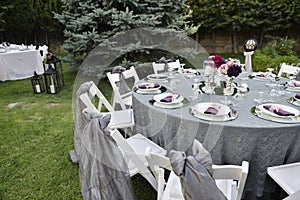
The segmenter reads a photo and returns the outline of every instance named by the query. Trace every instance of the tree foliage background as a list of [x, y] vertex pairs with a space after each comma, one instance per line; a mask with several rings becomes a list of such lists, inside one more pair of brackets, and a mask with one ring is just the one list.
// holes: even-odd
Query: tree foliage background
[[[191, 34], [197, 29], [188, 29], [187, 26], [192, 24], [200, 27], [195, 37], [199, 37], [199, 41], [209, 35], [222, 31], [232, 35], [233, 52], [236, 53], [237, 49], [236, 38], [239, 34], [246, 34], [250, 37], [255, 36], [258, 40], [261, 48], [266, 42], [265, 35], [274, 35], [283, 37], [288, 36], [293, 32], [295, 39], [299, 39], [300, 23], [300, 4], [299, 0], [268, 0], [264, 1], [254, 0], [150, 0], [104, 0], [100, 1], [94, 0], [88, 0], [84, 1], [76, 0], [0, 0], [0, 40], [15, 43], [48, 43], [55, 39], [64, 42], [64, 47], [69, 53], [82, 55], [89, 51], [96, 44], [118, 32], [130, 29], [144, 26], [157, 27], [167, 27], [182, 30], [190, 30], [189, 34]], [[55, 19], [53, 13], [57, 13]]]
[[60, 0], [0, 0], [0, 37], [1, 41], [7, 41], [13, 43], [23, 43], [27, 44], [32, 43], [36, 44], [39, 43], [49, 44], [50, 38], [61, 38], [63, 26], [56, 19], [55, 21], [53, 12], [61, 13], [62, 9], [62, 4]]

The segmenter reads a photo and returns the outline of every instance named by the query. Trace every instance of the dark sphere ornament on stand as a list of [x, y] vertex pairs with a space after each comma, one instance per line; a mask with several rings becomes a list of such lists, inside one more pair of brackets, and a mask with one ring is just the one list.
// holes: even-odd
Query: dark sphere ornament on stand
[[257, 49], [257, 41], [254, 39], [247, 39], [244, 44], [243, 46], [245, 51], [247, 52], [254, 51]]

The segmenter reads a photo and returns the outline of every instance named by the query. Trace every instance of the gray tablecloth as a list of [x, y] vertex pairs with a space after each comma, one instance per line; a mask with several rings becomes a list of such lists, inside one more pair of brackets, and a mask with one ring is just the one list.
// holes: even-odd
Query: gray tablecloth
[[[189, 108], [199, 102], [219, 102], [225, 97], [218, 95], [203, 95], [196, 101], [191, 102], [183, 108], [177, 109], [164, 109], [152, 106], [149, 101], [154, 95], [144, 95], [136, 93], [133, 94], [133, 107], [136, 125], [135, 131], [140, 132], [168, 150], [172, 150], [187, 151], [195, 138], [200, 141], [207, 150], [211, 153], [214, 164], [234, 164], [241, 165], [243, 160], [249, 161], [250, 167], [248, 176], [244, 191], [248, 191], [252, 192], [258, 197], [262, 196], [264, 192], [274, 192], [275, 185], [267, 175], [267, 167], [271, 166], [300, 161], [300, 124], [286, 124], [264, 120], [252, 115], [250, 112], [251, 107], [255, 106], [254, 100], [257, 96], [259, 91], [263, 91], [267, 92], [269, 88], [265, 86], [266, 81], [251, 80], [247, 80], [250, 90], [243, 101], [233, 107], [238, 111], [238, 118], [234, 120], [226, 122], [212, 122], [206, 121], [196, 118], [189, 113]], [[183, 76], [177, 76], [178, 81], [176, 90], [187, 98], [192, 95], [191, 84], [192, 80]], [[285, 104], [299, 109], [300, 108], [290, 104], [286, 101], [287, 96], [282, 96], [273, 98], [276, 103]], [[168, 83], [161, 83], [168, 86]], [[291, 92], [289, 96], [294, 95]]]

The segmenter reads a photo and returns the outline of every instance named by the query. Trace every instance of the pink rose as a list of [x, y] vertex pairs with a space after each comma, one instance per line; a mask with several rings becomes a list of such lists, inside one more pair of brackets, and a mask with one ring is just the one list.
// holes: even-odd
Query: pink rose
[[229, 67], [227, 64], [222, 64], [222, 66], [221, 64], [219, 68], [218, 68], [221, 73], [223, 74], [227, 74], [227, 71]]
[[230, 59], [227, 63], [228, 67], [230, 67], [234, 65], [234, 62], [231, 60]]

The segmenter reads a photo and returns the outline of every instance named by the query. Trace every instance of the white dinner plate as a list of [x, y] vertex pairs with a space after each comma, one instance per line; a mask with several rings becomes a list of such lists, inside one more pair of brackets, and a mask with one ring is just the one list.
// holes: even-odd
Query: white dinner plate
[[270, 121], [282, 123], [300, 123], [300, 117], [296, 117], [292, 116], [288, 117], [279, 117], [267, 114], [268, 113], [264, 112], [258, 108], [258, 105], [256, 108], [254, 107], [250, 109], [254, 109], [254, 113], [252, 114], [254, 114], [260, 118]]
[[[223, 104], [208, 102], [206, 103], [199, 103], [197, 104], [193, 107], [191, 107], [190, 111], [192, 115], [196, 117], [204, 120], [209, 121], [223, 122], [233, 120], [237, 118], [238, 116], [237, 112], [233, 110], [227, 106]], [[217, 106], [219, 111], [218, 112], [216, 115], [208, 114], [203, 113], [207, 110], [207, 108], [211, 106]]]
[[149, 80], [156, 81], [162, 81], [167, 80], [168, 76], [164, 74], [150, 74], [152, 75], [148, 75], [147, 77]]
[[[199, 103], [194, 106], [194, 112], [204, 115], [206, 115], [218, 117], [226, 115], [230, 112], [230, 107], [229, 107], [226, 105], [218, 103], [206, 102], [204, 103]], [[210, 114], [206, 114], [205, 112], [209, 107], [213, 107], [217, 109], [219, 111], [214, 115]]]
[[182, 102], [171, 104], [166, 104], [158, 102], [154, 102], [153, 105], [160, 108], [168, 108], [169, 109], [178, 108], [184, 105]]
[[294, 86], [288, 86], [287, 85], [286, 90], [294, 92], [300, 92], [300, 87], [294, 87], [296, 86], [292, 87]]
[[290, 118], [295, 116], [282, 116], [277, 114], [273, 112], [268, 110], [269, 109], [264, 108], [264, 106], [272, 106], [277, 107], [288, 112], [293, 113], [296, 117], [300, 115], [300, 111], [295, 108], [288, 106], [280, 104], [262, 104], [258, 106], [259, 111], [260, 110], [265, 114], [271, 115], [271, 116], [279, 118]]
[[182, 69], [182, 72], [180, 73], [187, 74], [193, 74], [197, 73], [197, 70], [193, 69]]
[[149, 91], [153, 92], [152, 91], [160, 90], [158, 89], [162, 86], [160, 84], [154, 83], [142, 83], [138, 85], [137, 88], [141, 91], [146, 91], [151, 92]]
[[[184, 99], [184, 97], [183, 96], [179, 94], [169, 93], [164, 93], [156, 95], [153, 98], [155, 101], [161, 104], [169, 105], [172, 104], [177, 104], [181, 103]], [[169, 96], [172, 96], [172, 101], [170, 102], [162, 102], [161, 100]]]

